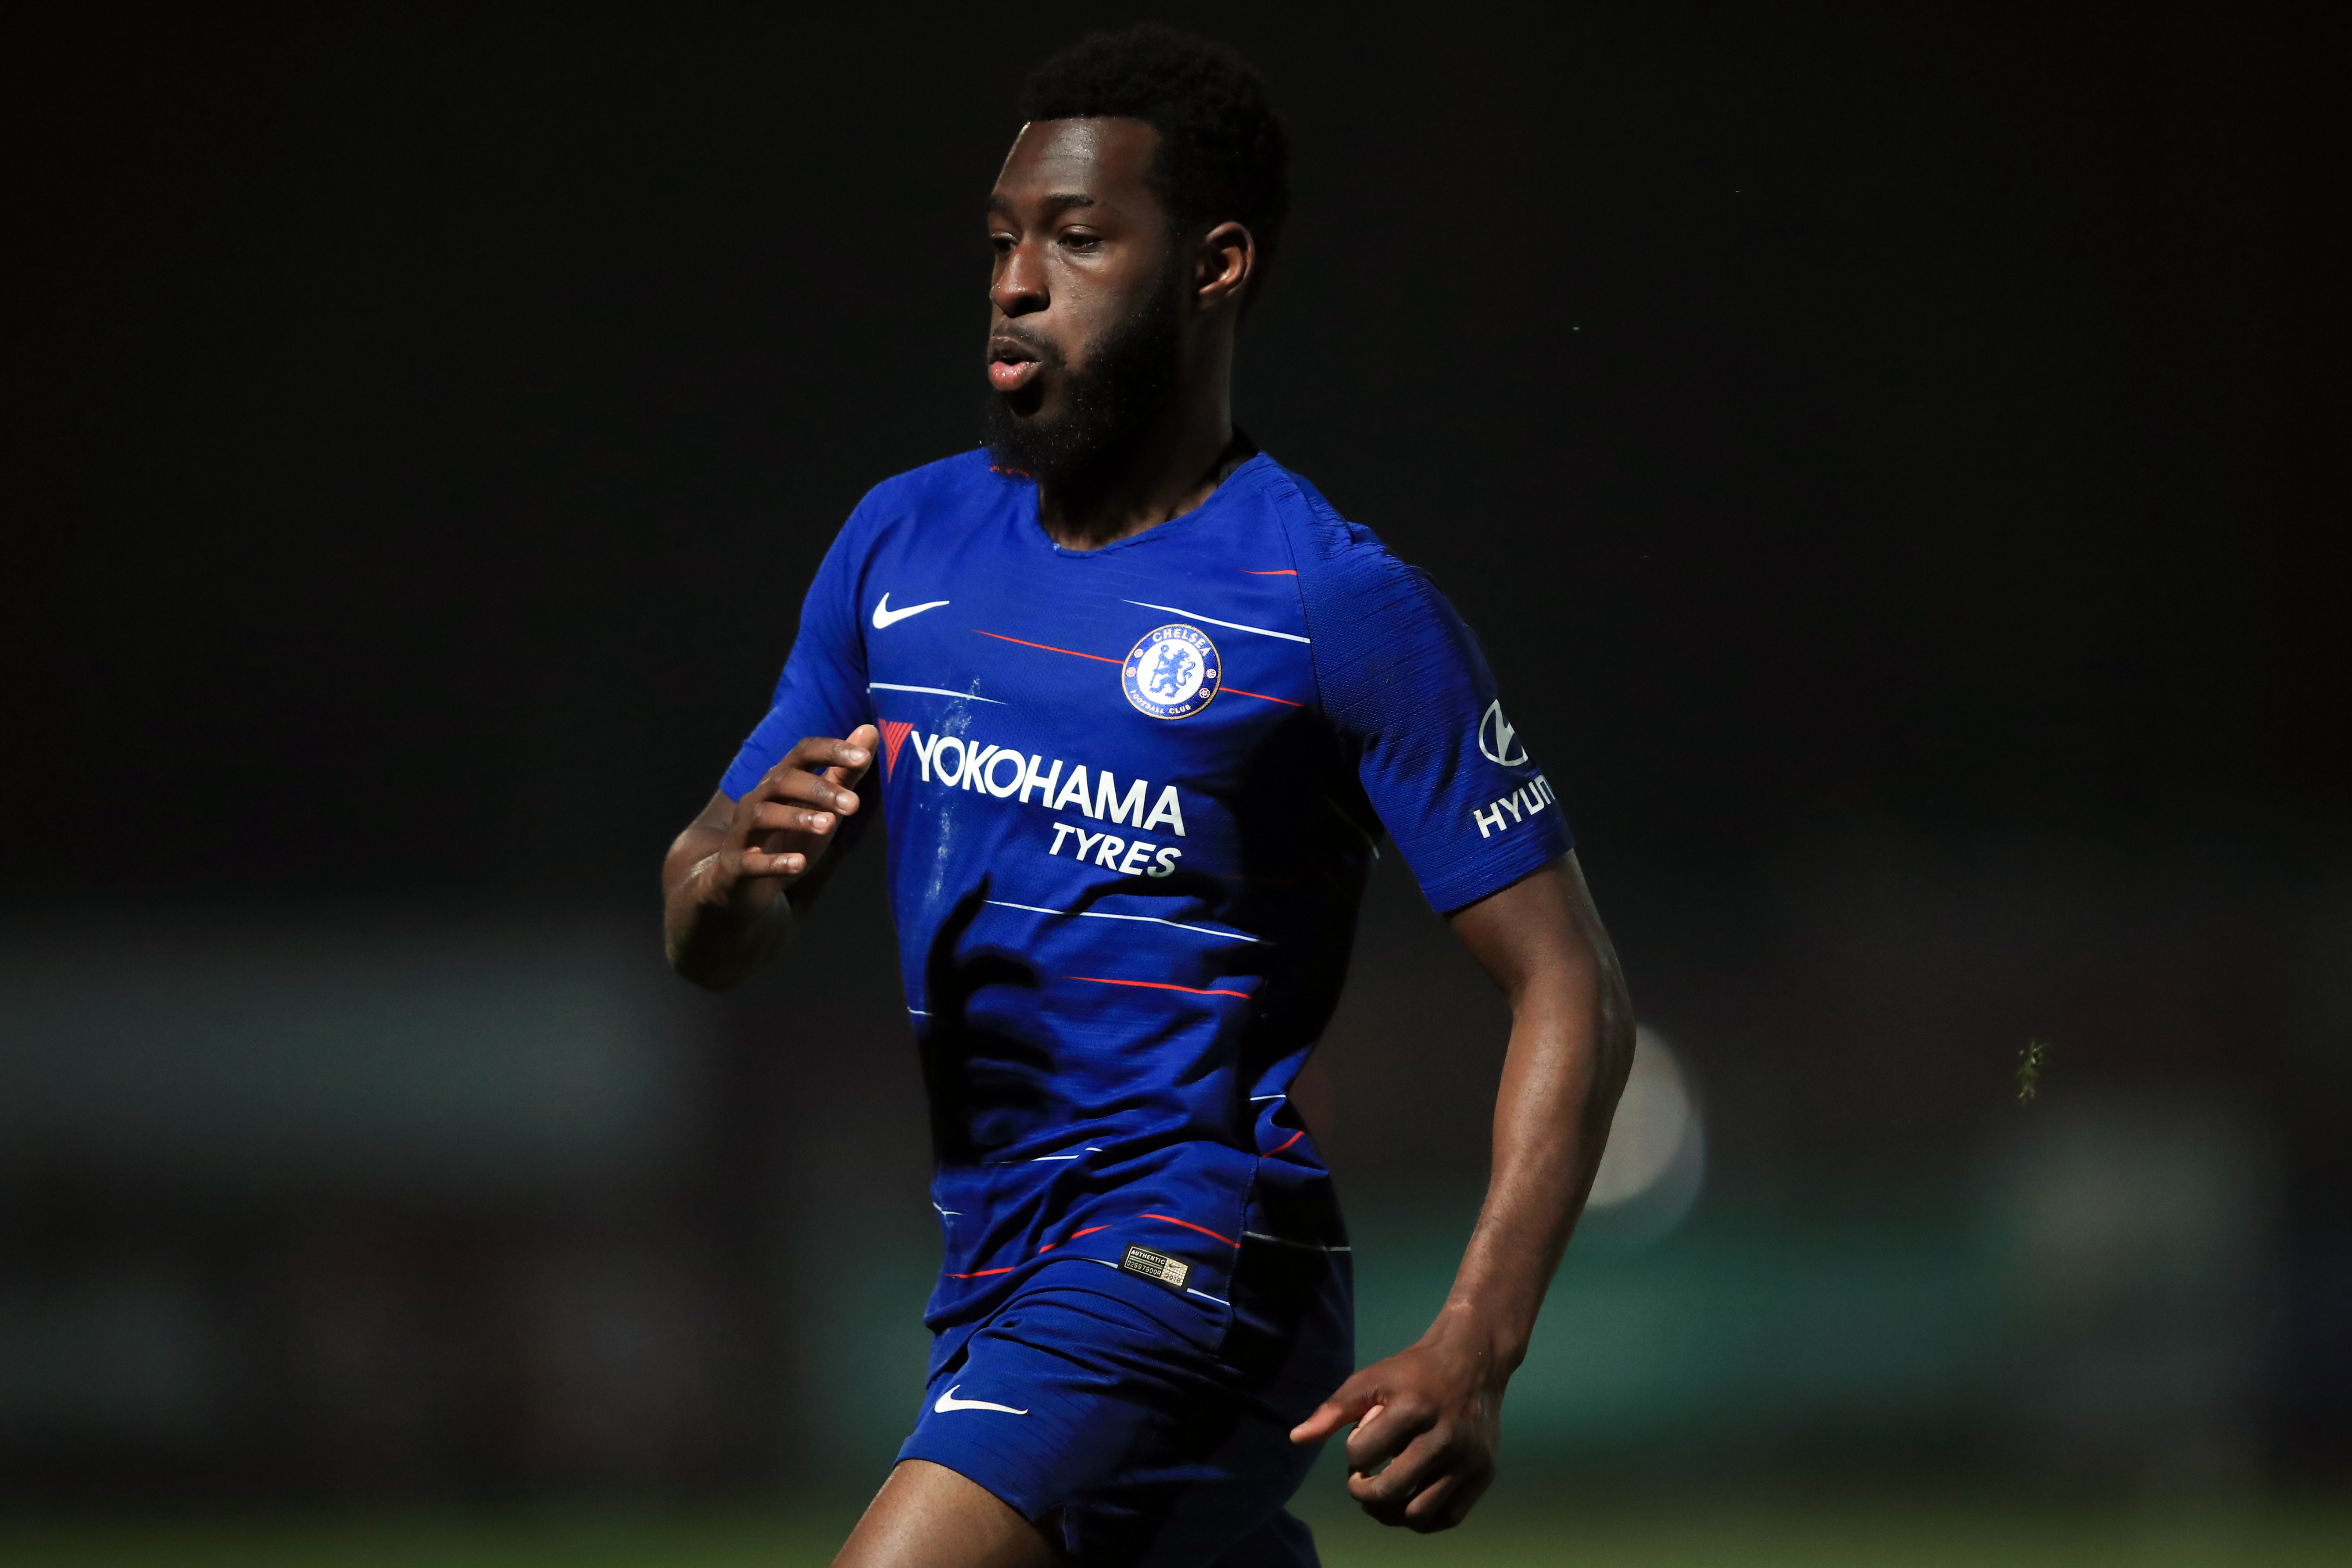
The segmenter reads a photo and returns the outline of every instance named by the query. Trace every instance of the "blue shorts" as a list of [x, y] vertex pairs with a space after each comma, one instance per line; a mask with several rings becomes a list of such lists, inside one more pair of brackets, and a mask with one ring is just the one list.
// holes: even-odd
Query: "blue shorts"
[[1234, 1277], [1232, 1303], [1212, 1300], [1081, 1258], [1042, 1270], [979, 1326], [931, 1379], [916, 1427], [898, 1457], [938, 1463], [971, 1479], [1060, 1539], [1084, 1568], [1312, 1568], [1318, 1561], [1309, 1530], [1284, 1510], [1318, 1454], [1286, 1435], [1346, 1378], [1352, 1363], [1350, 1283], [1347, 1256], [1251, 1244]]

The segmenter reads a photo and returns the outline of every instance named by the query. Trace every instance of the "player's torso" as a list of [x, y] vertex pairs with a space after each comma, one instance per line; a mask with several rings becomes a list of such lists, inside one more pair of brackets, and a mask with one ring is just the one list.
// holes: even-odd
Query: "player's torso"
[[[1034, 490], [993, 480], [965, 505], [882, 521], [868, 554], [859, 605], [873, 709], [883, 732], [883, 787], [910, 1007], [937, 1016], [964, 947], [1019, 955], [1038, 971], [999, 998], [979, 994], [960, 1006], [1004, 1005], [1080, 1034], [1164, 1035], [1169, 1016], [1204, 1025], [1253, 991], [1271, 955], [1262, 952], [1307, 850], [1319, 854], [1320, 827], [1286, 820], [1311, 811], [1323, 779], [1310, 754], [1323, 742], [1307, 631], [1280, 521], [1256, 493], [1225, 497], [1133, 540], [1084, 553], [1054, 548], [1032, 516]], [[1117, 992], [1163, 989], [1145, 1024]]]
[[1320, 801], [1329, 759], [1289, 545], [1271, 505], [1245, 489], [1105, 551], [1055, 550], [1035, 521], [1034, 489], [990, 479], [972, 498], [877, 521], [857, 602], [874, 711], [882, 731], [882, 786], [908, 1000], [925, 1049], [942, 1166], [1012, 1166], [1123, 1148], [1148, 1158], [1179, 1142], [1247, 1147], [1271, 1054], [1311, 1043], [1266, 1027], [1328, 981], [1331, 807]]
[[[992, 1265], [1000, 1249], [1056, 1245], [1056, 1219], [1153, 1207], [1236, 1235], [1259, 1159], [1292, 1137], [1279, 1094], [1329, 1012], [1370, 842], [1328, 797], [1347, 791], [1322, 718], [1289, 541], [1264, 480], [1244, 473], [1199, 510], [1119, 544], [1086, 553], [1055, 549], [1034, 521], [1034, 489], [991, 478], [971, 492], [877, 518], [859, 578], [860, 633], [882, 746], [882, 789], [903, 964], [932, 1102], [950, 1264]], [[1295, 1141], [1285, 1159], [1313, 1160]]]

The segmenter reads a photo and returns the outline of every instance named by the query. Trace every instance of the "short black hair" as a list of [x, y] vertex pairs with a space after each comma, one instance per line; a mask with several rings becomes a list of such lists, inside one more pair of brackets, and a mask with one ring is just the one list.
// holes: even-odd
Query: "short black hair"
[[1259, 74], [1230, 47], [1146, 22], [1118, 32], [1094, 32], [1044, 61], [1028, 78], [1022, 98], [1024, 121], [1114, 117], [1143, 121], [1161, 138], [1148, 180], [1169, 215], [1174, 235], [1187, 236], [1231, 219], [1249, 228], [1256, 247], [1255, 274], [1242, 305], [1245, 315], [1261, 291], [1277, 249], [1288, 203], [1287, 137]]

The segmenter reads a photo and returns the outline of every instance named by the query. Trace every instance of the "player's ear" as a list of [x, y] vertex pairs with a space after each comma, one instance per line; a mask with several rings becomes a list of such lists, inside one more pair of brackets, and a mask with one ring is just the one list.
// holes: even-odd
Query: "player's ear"
[[1204, 310], [1223, 308], [1238, 303], [1255, 270], [1255, 251], [1254, 237], [1244, 225], [1230, 221], [1214, 226], [1203, 237], [1194, 258], [1193, 277], [1196, 303]]

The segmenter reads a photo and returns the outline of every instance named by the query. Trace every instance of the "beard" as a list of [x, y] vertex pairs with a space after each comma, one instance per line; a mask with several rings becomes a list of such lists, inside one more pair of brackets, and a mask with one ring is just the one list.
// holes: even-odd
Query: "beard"
[[1065, 407], [1051, 416], [1020, 416], [1006, 395], [989, 393], [982, 409], [983, 438], [994, 466], [1021, 472], [1057, 488], [1085, 488], [1089, 480], [1116, 471], [1139, 444], [1143, 435], [1166, 405], [1175, 384], [1181, 326], [1171, 267], [1137, 311], [1104, 336], [1084, 370], [1071, 371], [1057, 352], [1023, 333], [1016, 322], [998, 330], [1017, 338], [1065, 375]]

